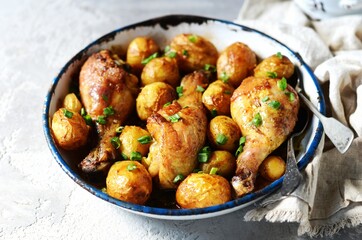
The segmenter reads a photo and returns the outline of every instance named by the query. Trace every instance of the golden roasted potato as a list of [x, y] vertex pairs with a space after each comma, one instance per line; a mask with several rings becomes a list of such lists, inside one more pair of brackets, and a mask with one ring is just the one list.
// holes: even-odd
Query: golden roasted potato
[[217, 73], [218, 79], [222, 80], [229, 83], [235, 88], [239, 86], [243, 79], [252, 74], [252, 72], [255, 67], [257, 63], [256, 56], [254, 52], [246, 45], [240, 42], [235, 42], [226, 48], [220, 55], [217, 61]]
[[141, 91], [136, 100], [136, 107], [138, 116], [141, 120], [145, 120], [154, 113], [163, 107], [165, 103], [171, 102], [177, 98], [176, 92], [174, 88], [168, 84], [163, 82], [155, 82], [145, 86]]
[[180, 82], [180, 76], [177, 63], [175, 58], [163, 57], [159, 58], [152, 59], [149, 63], [147, 63], [143, 69], [141, 76], [142, 86], [155, 82], [164, 82], [169, 84], [174, 87], [178, 86]]
[[159, 51], [159, 47], [158, 45], [152, 38], [148, 37], [137, 37], [131, 41], [128, 47], [127, 52], [127, 58], [126, 62], [132, 67], [132, 71], [136, 74], [140, 74], [145, 64], [146, 63], [142, 63], [143, 61]]
[[213, 152], [212, 152], [208, 162], [202, 163], [200, 165], [200, 169], [205, 173], [210, 173], [211, 169], [213, 168], [217, 169], [217, 174], [226, 178], [228, 178], [232, 176], [235, 172], [236, 166], [236, 160], [234, 156], [234, 155], [227, 151], [218, 150]]
[[63, 107], [72, 112], [76, 112], [80, 113], [82, 106], [81, 102], [80, 102], [77, 97], [74, 93], [70, 93], [66, 95], [63, 101]]
[[120, 142], [119, 149], [120, 152], [124, 158], [127, 156], [127, 159], [136, 160], [137, 160], [141, 161], [143, 156], [147, 155], [149, 150], [150, 144], [152, 140], [151, 136], [148, 131], [140, 127], [136, 126], [125, 126], [122, 131], [121, 135], [119, 137]]
[[203, 69], [207, 63], [215, 66], [218, 56], [218, 52], [215, 46], [211, 42], [204, 38], [198, 35], [192, 34], [179, 34], [173, 38], [170, 44], [171, 51], [175, 51], [177, 54], [177, 60], [180, 71], [187, 73], [197, 70]]
[[261, 176], [267, 180], [272, 181], [274, 181], [278, 179], [284, 174], [286, 167], [285, 161], [280, 157], [271, 155], [266, 158], [262, 163], [259, 168], [259, 172]]
[[229, 183], [224, 177], [214, 174], [192, 173], [186, 179], [182, 181], [177, 189], [176, 194], [176, 200], [178, 205], [183, 208], [200, 208], [212, 206], [225, 203], [231, 199], [231, 188]]
[[234, 88], [230, 85], [220, 80], [217, 80], [210, 84], [205, 91], [202, 96], [202, 101], [205, 107], [211, 112], [215, 111], [219, 115], [230, 115], [230, 99], [234, 90]]
[[89, 131], [89, 127], [83, 118], [79, 113], [70, 111], [65, 108], [61, 108], [54, 113], [52, 121], [52, 129], [53, 135], [58, 146], [64, 149], [69, 150], [73, 150], [78, 148], [86, 144], [88, 136]]
[[230, 152], [234, 152], [238, 148], [239, 142], [241, 136], [241, 132], [238, 126], [234, 120], [230, 117], [221, 115], [222, 116], [217, 116], [210, 121], [207, 133], [208, 138], [213, 147], [220, 150], [225, 150]]
[[287, 57], [282, 55], [279, 53], [276, 54], [271, 56], [265, 59], [257, 65], [255, 69], [254, 70], [254, 77], [258, 77], [282, 78], [283, 77], [288, 78], [292, 76], [294, 72], [294, 64]]
[[147, 201], [152, 191], [152, 179], [150, 175], [144, 166], [140, 163], [136, 161], [120, 161], [113, 164], [110, 169], [107, 176], [106, 181], [106, 190], [109, 195], [120, 200], [133, 203], [142, 205]]

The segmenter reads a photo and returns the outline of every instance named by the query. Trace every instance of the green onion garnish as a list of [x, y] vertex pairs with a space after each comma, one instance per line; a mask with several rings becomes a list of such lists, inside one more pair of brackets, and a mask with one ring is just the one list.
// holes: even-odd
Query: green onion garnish
[[261, 125], [262, 123], [262, 118], [260, 114], [261, 113], [257, 113], [252, 120], [252, 124], [257, 127]]
[[202, 86], [198, 85], [197, 86], [196, 91], [200, 92], [204, 92], [205, 90]]
[[83, 115], [83, 117], [87, 115], [87, 114], [84, 108], [82, 106], [80, 113], [82, 117]]
[[158, 52], [155, 53], [146, 58], [141, 61], [141, 64], [145, 65], [151, 61], [152, 60], [158, 57]]
[[131, 163], [127, 166], [127, 170], [130, 171], [132, 171], [136, 169], [137, 169], [137, 168], [136, 164], [132, 163]]
[[209, 159], [211, 155], [211, 150], [209, 146], [206, 146], [204, 147], [199, 151], [198, 156], [198, 160], [200, 163], [204, 163], [208, 162]]
[[177, 55], [178, 54], [174, 51], [170, 51], [166, 53], [166, 56], [170, 58], [175, 58]]
[[188, 40], [193, 43], [195, 43], [197, 40], [197, 36], [195, 35], [190, 35], [189, 37], [188, 35]]
[[142, 156], [141, 153], [133, 151], [132, 153], [131, 151], [130, 160], [138, 160], [138, 161], [142, 160]]
[[104, 94], [102, 94], [102, 98], [104, 101], [108, 101], [108, 96]]
[[216, 138], [216, 143], [219, 145], [224, 145], [227, 141], [228, 140], [227, 136], [226, 136], [223, 134], [218, 134]]
[[121, 155], [122, 159], [124, 160], [128, 160], [129, 158], [126, 154], [122, 152]]
[[116, 128], [116, 133], [122, 133], [122, 132], [124, 128], [124, 126], [120, 126]]
[[225, 89], [224, 94], [231, 95], [231, 91], [230, 90], [226, 90]]
[[217, 174], [218, 170], [218, 168], [216, 167], [212, 167], [209, 174]]
[[67, 109], [64, 108], [63, 111], [64, 116], [68, 118], [72, 118], [73, 114], [72, 112], [67, 110]]
[[266, 96], [262, 98], [261, 101], [264, 102], [268, 101], [269, 100], [269, 96]]
[[273, 100], [267, 104], [269, 105], [269, 106], [275, 109], [279, 109], [281, 105], [281, 103], [279, 101]]
[[167, 107], [167, 106], [171, 105], [171, 102], [168, 102], [164, 104], [163, 107]]
[[103, 114], [107, 117], [113, 115], [114, 115], [115, 112], [112, 106], [109, 106], [103, 109]]
[[187, 50], [182, 50], [182, 55], [187, 56], [189, 55]]
[[88, 115], [83, 116], [84, 119], [87, 125], [91, 125], [92, 124], [92, 120], [90, 116], [91, 115], [86, 114]]
[[244, 136], [242, 136], [239, 140], [239, 145], [244, 145], [246, 141], [246, 137]]
[[277, 85], [280, 90], [284, 91], [287, 87], [287, 80], [283, 77], [282, 79], [277, 81]]
[[295, 96], [294, 93], [290, 92], [285, 92], [285, 93], [289, 98], [289, 99], [291, 102], [295, 100]]
[[277, 73], [275, 72], [267, 72], [267, 76], [270, 78], [277, 78]]
[[235, 157], [236, 157], [241, 153], [243, 152], [243, 145], [240, 145], [236, 151], [235, 153]]
[[111, 144], [112, 144], [114, 148], [119, 149], [121, 143], [119, 137], [115, 137], [111, 138]]
[[222, 72], [220, 78], [224, 83], [227, 83], [229, 79], [229, 76], [225, 73], [227, 72]]
[[102, 125], [105, 125], [106, 123], [106, 117], [102, 115], [98, 116], [98, 119], [95, 121], [98, 123]]
[[282, 59], [283, 57], [283, 55], [279, 52], [277, 52], [276, 55], [279, 59]]
[[183, 95], [183, 86], [178, 86], [177, 88], [176, 86], [176, 91], [178, 95], [178, 97], [184, 96]]
[[177, 113], [169, 117], [169, 118], [172, 123], [178, 122], [181, 118]]
[[185, 177], [181, 174], [179, 174], [173, 179], [173, 183], [177, 183], [183, 180], [184, 178]]
[[216, 117], [218, 114], [216, 109], [212, 109], [211, 112], [212, 117]]
[[205, 64], [204, 69], [204, 70], [212, 72], [216, 72], [216, 67], [213, 65], [209, 64]]
[[146, 136], [143, 136], [137, 139], [137, 141], [141, 143], [142, 144], [147, 144], [151, 142], [152, 141], [152, 137], [148, 135], [144, 135]]

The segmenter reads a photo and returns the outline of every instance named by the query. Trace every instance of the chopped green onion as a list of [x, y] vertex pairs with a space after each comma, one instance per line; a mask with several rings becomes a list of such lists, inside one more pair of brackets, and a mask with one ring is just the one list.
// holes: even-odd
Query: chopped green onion
[[235, 157], [236, 157], [241, 153], [243, 152], [243, 145], [240, 145], [236, 151], [235, 153]]
[[204, 92], [205, 90], [202, 86], [198, 85], [197, 86], [196, 91], [200, 92]]
[[158, 52], [155, 53], [146, 58], [141, 61], [141, 64], [145, 65], [151, 61], [152, 60], [158, 57]]
[[193, 43], [195, 43], [197, 41], [198, 37], [195, 35], [190, 35], [189, 37], [188, 35], [188, 40]]
[[281, 105], [281, 103], [279, 101], [273, 100], [267, 104], [269, 105], [269, 106], [275, 109], [279, 109]]
[[111, 139], [111, 144], [112, 144], [114, 148], [119, 149], [119, 148], [121, 144], [119, 137], [114, 137], [112, 138]]
[[115, 112], [112, 106], [109, 106], [103, 109], [103, 114], [107, 117], [113, 115], [114, 115]]
[[268, 70], [267, 75], [269, 78], [277, 78], [277, 73], [275, 72], [269, 72]]
[[224, 145], [227, 141], [228, 140], [227, 136], [226, 136], [223, 134], [218, 134], [216, 138], [216, 143], [219, 145]]
[[171, 105], [171, 102], [168, 102], [164, 104], [163, 107], [167, 107], [167, 106]]
[[171, 49], [172, 48], [168, 45], [167, 45], [164, 50], [165, 53], [169, 52]]
[[67, 109], [64, 108], [63, 111], [64, 116], [68, 118], [72, 118], [73, 114], [72, 112], [67, 110]]
[[183, 95], [183, 86], [178, 86], [177, 88], [176, 86], [176, 91], [178, 95], [178, 97], [184, 96]]
[[84, 119], [87, 125], [91, 125], [92, 124], [92, 120], [90, 116], [91, 115], [86, 114], [88, 115], [83, 116]]
[[132, 163], [131, 163], [127, 166], [127, 170], [130, 171], [132, 171], [136, 169], [137, 169], [137, 168], [136, 164]]
[[225, 73], [227, 72], [222, 72], [220, 78], [224, 83], [227, 83], [229, 79], [229, 76]]
[[257, 127], [261, 125], [262, 123], [262, 118], [260, 114], [261, 113], [257, 113], [253, 118], [252, 120], [252, 124]]
[[212, 109], [211, 112], [212, 117], [216, 117], [218, 114], [216, 109]]
[[170, 51], [166, 53], [166, 56], [170, 58], [175, 58], [177, 55], [178, 54], [174, 51]]
[[151, 142], [152, 141], [152, 137], [148, 135], [145, 135], [141, 137], [136, 140], [142, 144], [147, 144]]
[[116, 128], [116, 133], [122, 133], [122, 132], [124, 128], [124, 126], [120, 126]]
[[181, 174], [179, 174], [173, 179], [173, 183], [177, 183], [183, 180], [184, 178], [185, 177]]
[[231, 95], [231, 91], [230, 90], [226, 90], [225, 89], [224, 94]]
[[209, 174], [213, 174], [211, 175], [217, 174], [218, 170], [218, 168], [216, 167], [212, 167]]
[[84, 108], [82, 106], [80, 113], [82, 117], [83, 115], [83, 117], [86, 116], [86, 112]]
[[108, 101], [108, 99], [109, 99], [107, 95], [103, 94], [102, 93], [102, 98], [104, 101]]
[[177, 113], [169, 117], [169, 118], [172, 123], [178, 122], [181, 118]]
[[283, 55], [279, 52], [277, 52], [276, 55], [279, 59], [282, 59], [283, 57]]
[[95, 121], [98, 123], [102, 125], [105, 125], [106, 123], [106, 117], [102, 115], [98, 116], [98, 119]]
[[190, 55], [189, 54], [187, 50], [182, 50], [182, 55], [186, 56]]
[[198, 156], [198, 160], [200, 163], [204, 163], [208, 162], [209, 159], [211, 155], [211, 150], [209, 146], [206, 146], [204, 147], [199, 151]]
[[102, 192], [107, 194], [107, 190], [106, 187], [103, 187], [101, 190]]
[[284, 91], [287, 87], [287, 80], [283, 77], [282, 79], [277, 81], [277, 85], [280, 90]]
[[246, 137], [244, 136], [242, 136], [239, 140], [239, 145], [244, 145], [246, 141]]
[[269, 96], [266, 96], [262, 98], [261, 101], [264, 102], [268, 101], [269, 100]]
[[290, 92], [285, 92], [285, 93], [289, 98], [289, 99], [292, 103], [295, 99], [295, 97], [294, 93]]
[[141, 153], [133, 151], [132, 153], [131, 151], [130, 160], [138, 160], [138, 161], [142, 160], [142, 156]]
[[122, 159], [124, 160], [128, 160], [129, 158], [126, 154], [122, 152], [121, 155]]
[[204, 69], [204, 70], [212, 72], [216, 72], [216, 67], [213, 65], [209, 64], [205, 64]]

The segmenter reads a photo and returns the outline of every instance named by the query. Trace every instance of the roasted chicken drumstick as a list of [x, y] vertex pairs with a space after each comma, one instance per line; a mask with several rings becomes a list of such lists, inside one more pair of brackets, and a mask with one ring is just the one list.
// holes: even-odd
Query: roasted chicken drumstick
[[247, 77], [234, 92], [231, 99], [231, 114], [233, 119], [239, 126], [243, 135], [247, 137], [243, 151], [237, 158], [237, 167], [235, 176], [230, 180], [238, 198], [254, 189], [254, 182], [260, 165], [267, 156], [284, 142], [289, 134], [292, 132], [296, 123], [299, 109], [299, 100], [298, 95], [292, 87], [288, 85], [285, 79], [276, 79], [260, 77]]

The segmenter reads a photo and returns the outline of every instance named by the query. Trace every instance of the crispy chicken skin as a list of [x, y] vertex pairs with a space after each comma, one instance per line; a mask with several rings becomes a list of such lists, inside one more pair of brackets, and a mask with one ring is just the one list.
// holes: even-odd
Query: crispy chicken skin
[[[86, 111], [96, 123], [97, 131], [100, 139], [98, 144], [79, 165], [83, 172], [89, 173], [101, 171], [107, 171], [117, 156], [117, 152], [111, 143], [111, 138], [116, 135], [116, 128], [122, 124], [130, 113], [135, 103], [135, 99], [132, 95], [131, 91], [126, 84], [127, 80], [131, 79], [131, 75], [122, 68], [117, 65], [111, 56], [111, 52], [107, 50], [103, 50], [90, 56], [81, 68], [79, 80], [80, 95]], [[113, 108], [113, 113], [107, 115], [103, 112], [105, 108]], [[105, 117], [105, 124], [98, 120], [100, 117]]]
[[[237, 168], [234, 176], [231, 181], [237, 197], [244, 195], [254, 189], [254, 182], [260, 165], [267, 156], [284, 142], [295, 126], [299, 109], [299, 100], [298, 95], [292, 87], [288, 85], [285, 90], [278, 83], [279, 79], [248, 77], [241, 84], [234, 92], [231, 99], [231, 115], [240, 128], [243, 136], [247, 136], [243, 152], [237, 157]], [[279, 108], [276, 102], [280, 103]]]
[[[204, 146], [206, 137], [207, 121], [206, 113], [201, 101], [202, 93], [196, 91], [197, 85], [207, 85], [207, 80], [206, 76], [199, 72], [195, 72], [185, 76], [181, 83], [184, 89], [183, 95], [178, 101], [174, 101], [171, 105], [164, 107], [147, 119], [147, 128], [154, 140], [150, 147], [150, 151], [147, 160], [150, 164], [148, 169], [151, 175], [162, 189], [174, 189], [178, 186], [173, 181], [177, 175], [181, 174], [185, 177], [191, 173], [195, 168], [197, 164], [197, 156], [200, 149]], [[178, 120], [174, 122], [170, 121], [175, 115]]]

